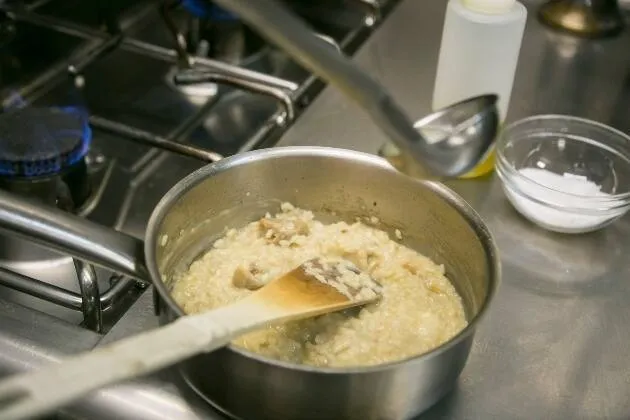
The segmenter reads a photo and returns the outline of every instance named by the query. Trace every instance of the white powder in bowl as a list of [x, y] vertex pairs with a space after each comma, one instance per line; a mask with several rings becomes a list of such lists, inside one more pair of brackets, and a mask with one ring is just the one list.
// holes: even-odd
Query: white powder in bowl
[[[599, 203], [594, 203], [592, 197], [606, 198], [611, 195], [601, 191], [600, 186], [584, 177], [566, 173], [561, 175], [540, 168], [523, 168], [519, 170], [519, 174], [547, 188], [519, 179], [513, 181], [519, 192], [506, 187], [506, 194], [514, 206], [522, 215], [545, 228], [563, 232], [577, 232], [599, 227], [616, 216], [607, 212], [603, 215], [587, 214], [580, 214], [579, 209], [597, 210]], [[560, 210], [533, 201], [527, 197], [532, 197], [541, 201], [576, 210]]]

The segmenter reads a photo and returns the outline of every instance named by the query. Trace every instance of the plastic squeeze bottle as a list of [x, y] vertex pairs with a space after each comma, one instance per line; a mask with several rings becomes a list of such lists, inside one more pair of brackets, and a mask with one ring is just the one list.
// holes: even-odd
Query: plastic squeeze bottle
[[[493, 93], [498, 95], [498, 108], [501, 124], [505, 119], [507, 112], [528, 11], [523, 5], [515, 0], [449, 0], [447, 7], [440, 48], [432, 105], [433, 109], [437, 110], [474, 96]], [[483, 161], [463, 178], [471, 178], [481, 176], [491, 171], [494, 166], [494, 150], [492, 149]]]

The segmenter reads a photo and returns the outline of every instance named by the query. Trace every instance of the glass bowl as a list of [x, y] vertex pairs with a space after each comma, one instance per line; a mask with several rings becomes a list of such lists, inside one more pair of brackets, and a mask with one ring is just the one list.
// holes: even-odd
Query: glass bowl
[[630, 207], [630, 136], [600, 123], [576, 117], [557, 115], [541, 115], [531, 117], [515, 122], [504, 129], [497, 143], [496, 169], [507, 198], [519, 213], [534, 223], [548, 230], [565, 233], [581, 233], [597, 230], [611, 223], [625, 214]]

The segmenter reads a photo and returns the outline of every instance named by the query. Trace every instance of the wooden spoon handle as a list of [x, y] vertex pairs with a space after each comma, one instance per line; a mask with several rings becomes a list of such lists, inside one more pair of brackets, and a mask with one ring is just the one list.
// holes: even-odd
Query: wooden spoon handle
[[130, 378], [153, 372], [200, 353], [212, 351], [229, 343], [233, 337], [241, 332], [252, 328], [251, 317], [244, 316], [243, 308], [234, 315], [240, 304], [196, 315], [180, 318], [167, 326], [124, 339], [56, 364], [49, 365], [35, 371], [11, 377], [0, 383], [0, 418], [5, 420], [30, 418], [44, 414], [70, 402], [95, 389]]

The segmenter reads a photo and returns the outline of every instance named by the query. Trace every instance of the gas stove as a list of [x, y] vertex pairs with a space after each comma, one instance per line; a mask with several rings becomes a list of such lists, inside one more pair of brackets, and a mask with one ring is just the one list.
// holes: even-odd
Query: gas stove
[[[273, 145], [322, 89], [324, 84], [233, 16], [203, 0], [151, 1], [101, 0], [93, 3], [77, 0], [0, 0], [0, 188], [30, 199], [34, 206], [52, 206], [141, 238], [151, 211], [164, 193], [179, 180], [201, 166], [233, 154]], [[12, 374], [155, 326], [150, 289], [144, 284], [5, 233], [0, 236], [0, 376]], [[224, 418], [182, 385], [178, 377], [169, 371], [154, 376], [102, 390], [59, 413], [60, 417], [138, 419]], [[286, 1], [287, 5], [306, 20], [320, 38], [342, 53], [352, 55], [396, 4], [397, 0], [323, 0], [316, 2]]]

